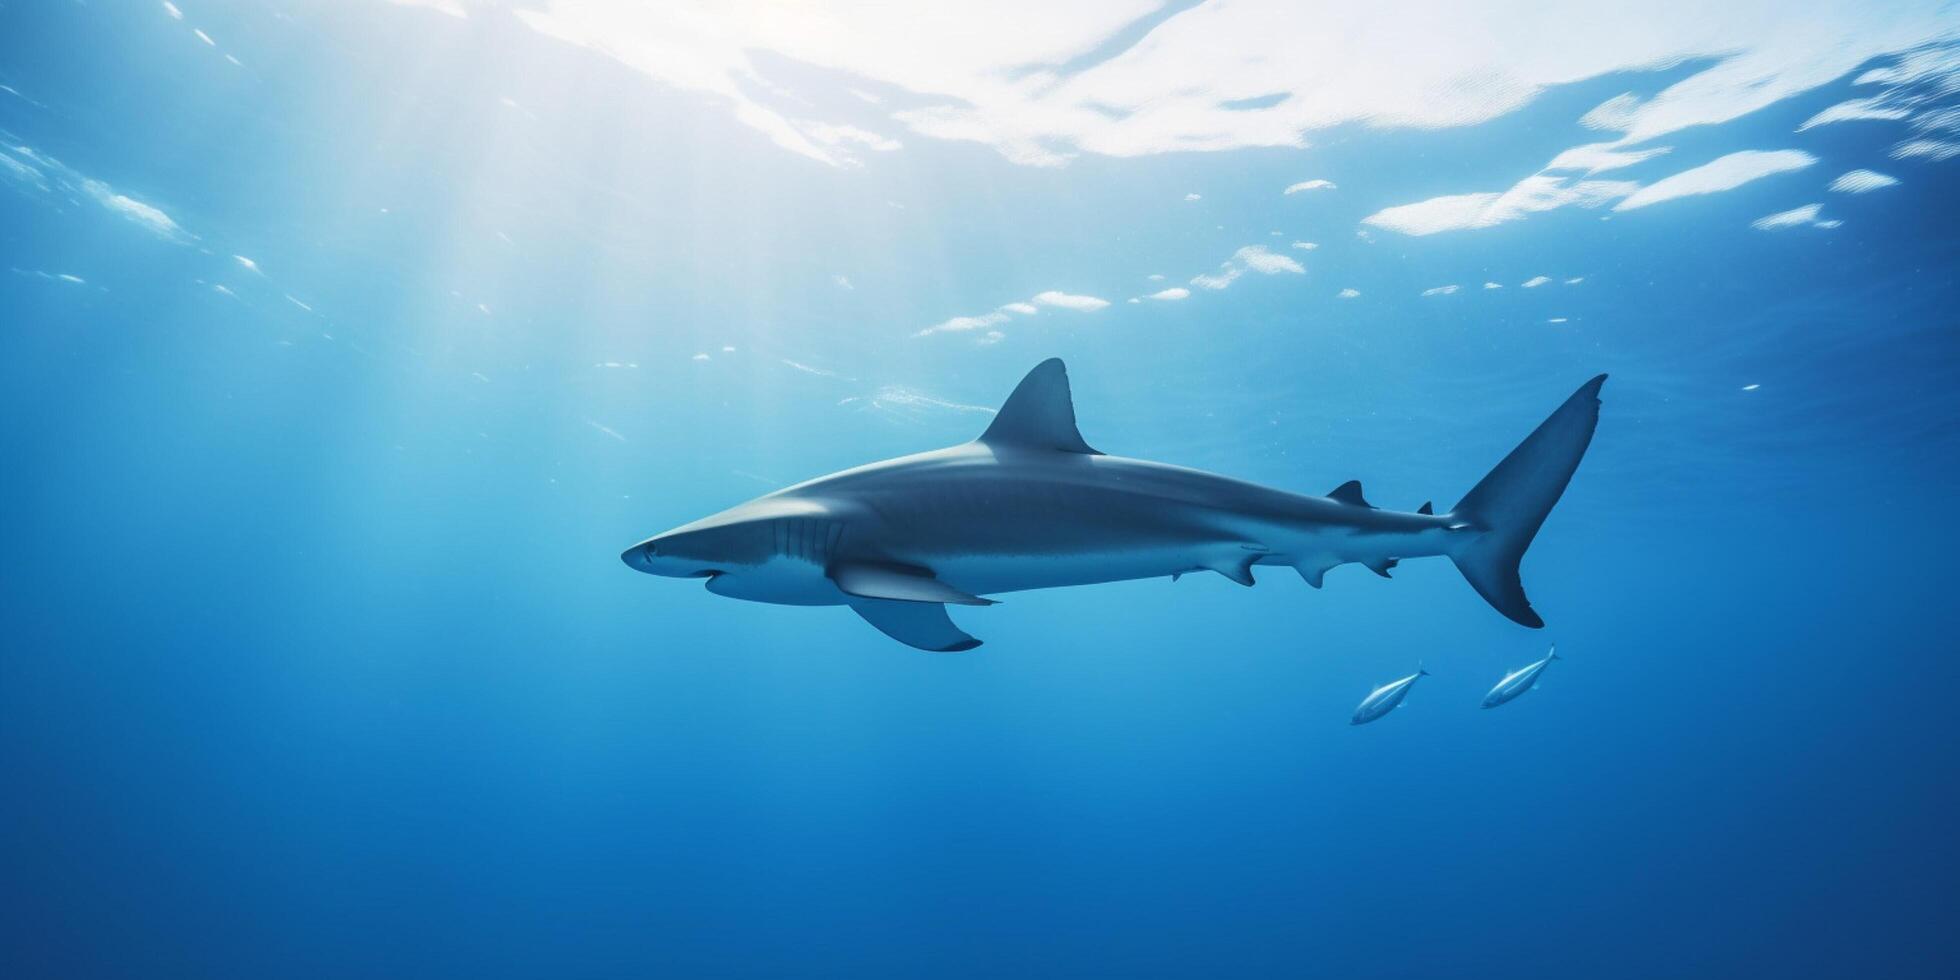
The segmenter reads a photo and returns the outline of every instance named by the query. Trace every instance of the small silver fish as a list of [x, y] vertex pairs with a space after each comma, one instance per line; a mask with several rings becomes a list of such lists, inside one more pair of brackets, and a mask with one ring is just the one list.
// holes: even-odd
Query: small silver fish
[[1364, 699], [1356, 709], [1351, 720], [1351, 725], [1360, 725], [1379, 719], [1401, 704], [1418, 677], [1429, 676], [1429, 672], [1420, 667], [1416, 673], [1394, 681], [1377, 688]]
[[1483, 700], [1482, 708], [1492, 708], [1511, 701], [1532, 688], [1543, 671], [1553, 661], [1559, 659], [1554, 645], [1546, 658], [1509, 673], [1493, 687]]

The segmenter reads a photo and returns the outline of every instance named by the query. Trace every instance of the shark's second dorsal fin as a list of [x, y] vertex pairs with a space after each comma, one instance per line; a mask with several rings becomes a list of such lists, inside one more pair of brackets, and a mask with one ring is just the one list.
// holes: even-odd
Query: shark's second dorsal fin
[[1059, 358], [1050, 358], [1032, 369], [1011, 394], [979, 441], [990, 446], [1050, 450], [1092, 455], [1102, 455], [1084, 442], [1077, 428], [1065, 366]]
[[1361, 483], [1357, 480], [1350, 480], [1336, 488], [1327, 495], [1329, 498], [1345, 504], [1372, 508], [1373, 506], [1366, 501], [1363, 495]]
[[1433, 506], [1432, 502], [1426, 501], [1417, 509], [1416, 513], [1423, 515], [1433, 515]]

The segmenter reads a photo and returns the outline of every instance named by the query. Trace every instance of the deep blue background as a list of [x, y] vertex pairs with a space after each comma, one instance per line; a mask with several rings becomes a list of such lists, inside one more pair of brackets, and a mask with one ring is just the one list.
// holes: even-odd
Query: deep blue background
[[[0, 973], [8, 976], [1269, 975], [1570, 977], [1952, 975], [1955, 758], [1952, 562], [1959, 429], [1954, 165], [1885, 159], [1900, 130], [1870, 123], [1791, 131], [1848, 88], [1806, 93], [1626, 172], [1645, 182], [1730, 149], [1800, 147], [1823, 159], [1809, 170], [1612, 217], [1574, 208], [1467, 234], [1355, 237], [1359, 217], [1429, 195], [1499, 187], [1588, 136], [1570, 121], [1611, 94], [1659, 89], [1682, 69], [1587, 82], [1472, 130], [1326, 133], [1313, 150], [1179, 155], [1032, 169], [921, 136], [850, 171], [783, 154], [720, 110], [494, 20], [306, 5], [206, 22], [247, 65], [230, 66], [147, 6], [8, 5], [0, 14], [0, 84], [0, 130], [171, 215], [199, 240], [172, 245], [86, 202], [0, 188], [0, 489], [0, 786]], [[743, 605], [628, 571], [615, 556], [638, 538], [800, 478], [977, 434], [1014, 381], [1044, 356], [1068, 358], [1085, 436], [1096, 446], [1317, 493], [1356, 476], [1383, 507], [1452, 502], [1585, 377], [1611, 371], [1595, 447], [1524, 565], [1546, 632], [1523, 631], [1487, 609], [1445, 562], [1406, 563], [1389, 583], [1349, 566], [1317, 593], [1275, 569], [1252, 591], [1211, 576], [1029, 594], [955, 616], [988, 644], [967, 656], [928, 656], [890, 643], [845, 612]], [[1319, 240], [1304, 277], [1248, 277], [1219, 295], [1135, 308], [1119, 299], [1210, 269], [1244, 243]], [[1051, 287], [1120, 300], [1093, 317], [1050, 310], [991, 347], [911, 332]], [[1483, 690], [1556, 640], [1565, 658], [1518, 704], [1480, 712]], [[1349, 728], [1353, 704], [1421, 659], [1434, 673], [1384, 722]], [[1842, 228], [1757, 232], [1753, 218], [1820, 199]], [[1852, 198], [1822, 188], [1854, 166], [1894, 173], [1904, 185]], [[1308, 203], [1273, 192], [1308, 172], [1342, 186]], [[1586, 281], [1519, 290], [1533, 274]]]

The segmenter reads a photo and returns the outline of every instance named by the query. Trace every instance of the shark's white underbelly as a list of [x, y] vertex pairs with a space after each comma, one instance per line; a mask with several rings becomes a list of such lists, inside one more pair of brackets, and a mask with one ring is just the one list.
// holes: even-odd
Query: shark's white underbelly
[[1376, 565], [1389, 558], [1412, 558], [1442, 553], [1442, 533], [1360, 534], [1347, 527], [1277, 527], [1246, 520], [1215, 528], [1211, 537], [1195, 538], [1187, 533], [1120, 544], [1108, 541], [1100, 546], [1026, 553], [1011, 551], [907, 549], [899, 554], [900, 560], [931, 570], [938, 579], [964, 592], [979, 595], [1160, 577], [1211, 569], [1228, 572], [1247, 563], [1271, 566], [1297, 566], [1314, 573], [1351, 561]]
[[957, 589], [979, 595], [1167, 576], [1201, 567], [1204, 548], [1168, 545], [1117, 550], [1025, 555], [983, 554], [941, 556], [930, 565], [938, 578]]

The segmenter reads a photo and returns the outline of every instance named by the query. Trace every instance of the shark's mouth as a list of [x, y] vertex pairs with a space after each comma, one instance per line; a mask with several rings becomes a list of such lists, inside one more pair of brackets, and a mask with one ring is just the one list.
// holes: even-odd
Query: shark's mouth
[[690, 575], [685, 577], [712, 580], [717, 577], [726, 574], [723, 570], [713, 569], [705, 569], [688, 574]]

